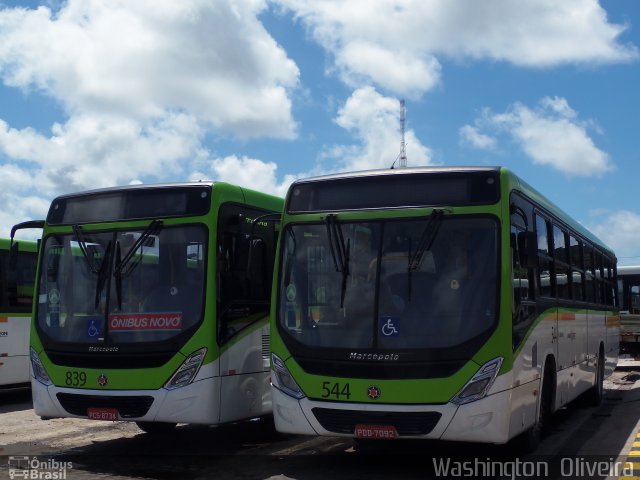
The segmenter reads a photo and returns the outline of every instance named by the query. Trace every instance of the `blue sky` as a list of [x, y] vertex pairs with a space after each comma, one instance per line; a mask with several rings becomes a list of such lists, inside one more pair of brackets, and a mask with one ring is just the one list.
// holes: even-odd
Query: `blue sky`
[[640, 3], [635, 0], [488, 0], [481, 2], [469, 0], [180, 0], [128, 0], [0, 1], [0, 227], [0, 235], [5, 236], [15, 222], [44, 217], [51, 199], [58, 194], [105, 186], [200, 179], [223, 180], [281, 195], [295, 178], [340, 171], [388, 167], [400, 152], [399, 99], [406, 100], [406, 133], [408, 165], [503, 165], [511, 168], [615, 249], [621, 264], [640, 264], [640, 203], [635, 199], [640, 170], [638, 115], [640, 107]]

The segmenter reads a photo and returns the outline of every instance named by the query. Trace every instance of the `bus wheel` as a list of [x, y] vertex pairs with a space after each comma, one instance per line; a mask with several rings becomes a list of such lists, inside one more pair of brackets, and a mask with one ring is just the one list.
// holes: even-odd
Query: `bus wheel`
[[545, 364], [543, 383], [540, 394], [540, 406], [537, 421], [533, 426], [519, 436], [513, 439], [512, 446], [512, 453], [519, 455], [533, 452], [538, 446], [545, 434], [547, 434], [550, 428], [550, 420], [553, 413], [553, 409], [555, 376], [555, 365], [552, 359]]
[[597, 406], [601, 404], [604, 397], [604, 389], [603, 385], [604, 377], [604, 363], [605, 363], [603, 347], [601, 345], [599, 352], [596, 369], [596, 377], [595, 384], [589, 391], [589, 403], [594, 406]]
[[135, 422], [140, 429], [149, 434], [164, 434], [169, 433], [176, 427], [177, 423], [153, 422]]

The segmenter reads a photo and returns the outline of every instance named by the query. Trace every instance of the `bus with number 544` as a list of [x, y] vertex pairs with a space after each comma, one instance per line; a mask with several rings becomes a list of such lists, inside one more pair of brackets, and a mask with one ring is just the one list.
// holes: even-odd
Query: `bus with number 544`
[[275, 275], [271, 333], [273, 402], [276, 429], [281, 432], [372, 439], [434, 439], [502, 444], [518, 437], [534, 444], [548, 426], [553, 412], [585, 392], [597, 404], [603, 397], [603, 379], [613, 372], [617, 361], [619, 320], [616, 290], [616, 255], [603, 242], [511, 171], [500, 167], [427, 167], [355, 172], [298, 180], [291, 185], [285, 201]]
[[13, 233], [22, 228], [43, 227], [38, 266], [30, 348], [31, 380], [35, 413], [43, 418], [62, 417], [133, 421], [145, 432], [162, 432], [172, 429], [177, 423], [216, 424], [263, 416], [270, 419], [271, 405], [269, 374], [269, 312], [272, 272], [277, 234], [275, 221], [281, 214], [283, 199], [223, 182], [200, 182], [183, 184], [145, 185], [110, 188], [64, 195], [53, 200], [45, 221], [32, 221], [14, 226]]

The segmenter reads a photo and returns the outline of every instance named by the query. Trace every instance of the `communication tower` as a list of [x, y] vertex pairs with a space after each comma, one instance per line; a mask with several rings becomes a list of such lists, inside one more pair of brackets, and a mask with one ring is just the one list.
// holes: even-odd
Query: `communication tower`
[[403, 168], [407, 166], [406, 146], [405, 141], [405, 102], [403, 98], [400, 102], [400, 118], [401, 140], [401, 144], [399, 158], [399, 167]]

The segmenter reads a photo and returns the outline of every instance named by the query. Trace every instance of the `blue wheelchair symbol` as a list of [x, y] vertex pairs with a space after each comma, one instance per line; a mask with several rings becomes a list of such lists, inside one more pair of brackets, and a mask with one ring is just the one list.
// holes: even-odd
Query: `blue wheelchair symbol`
[[98, 337], [100, 334], [100, 326], [96, 324], [96, 319], [89, 319], [87, 323], [87, 336], [91, 338]]
[[381, 335], [385, 337], [394, 337], [400, 335], [400, 319], [397, 317], [381, 317], [379, 322], [380, 330]]

